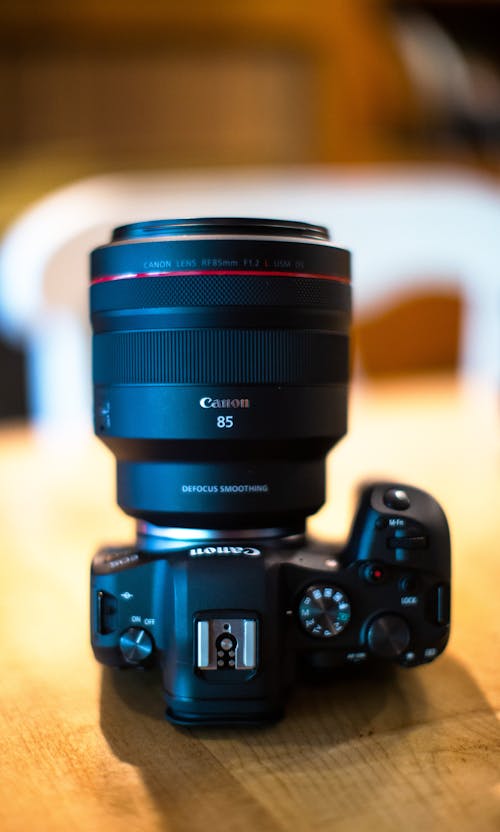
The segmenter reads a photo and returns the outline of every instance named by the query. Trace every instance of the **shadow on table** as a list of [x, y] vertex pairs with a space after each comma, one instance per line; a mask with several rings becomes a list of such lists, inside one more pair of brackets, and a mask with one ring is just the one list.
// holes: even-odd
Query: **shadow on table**
[[[386, 671], [357, 669], [328, 683], [298, 685], [289, 698], [285, 719], [276, 725], [254, 729], [211, 728], [179, 729], [164, 721], [161, 683], [158, 672], [132, 673], [103, 669], [100, 719], [103, 733], [117, 758], [137, 767], [153, 800], [159, 819], [168, 819], [168, 830], [242, 829], [279, 830], [288, 829], [290, 818], [284, 820], [262, 793], [262, 785], [284, 792], [292, 816], [309, 798], [314, 777], [320, 778], [328, 791], [326, 802], [337, 801], [337, 811], [342, 811], [342, 801], [360, 799], [355, 790], [362, 788], [367, 773], [375, 774], [371, 788], [375, 799], [378, 791], [397, 794], [408, 779], [408, 772], [402, 774], [401, 765], [408, 766], [408, 753], [418, 774], [424, 778], [424, 789], [445, 791], [452, 767], [435, 765], [434, 750], [426, 750], [427, 734], [434, 740], [441, 732], [443, 748], [457, 741], [465, 768], [459, 774], [468, 782], [468, 765], [474, 765], [474, 733], [460, 736], [461, 726], [480, 719], [479, 730], [487, 744], [499, 729], [493, 711], [470, 676], [457, 660], [447, 656], [434, 664], [409, 671], [390, 668]], [[487, 765], [475, 797], [478, 807], [492, 802], [493, 775]], [[411, 735], [421, 731], [422, 735], [410, 753]], [[348, 781], [341, 775], [348, 770]]]

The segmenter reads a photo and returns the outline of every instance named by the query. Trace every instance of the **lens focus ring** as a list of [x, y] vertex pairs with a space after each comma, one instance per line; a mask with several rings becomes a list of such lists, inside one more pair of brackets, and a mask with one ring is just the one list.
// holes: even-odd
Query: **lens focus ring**
[[197, 330], [171, 330], [103, 333], [94, 337], [94, 380], [95, 384], [266, 384], [325, 384], [346, 381], [348, 340], [346, 336], [326, 332], [273, 330], [201, 329]]

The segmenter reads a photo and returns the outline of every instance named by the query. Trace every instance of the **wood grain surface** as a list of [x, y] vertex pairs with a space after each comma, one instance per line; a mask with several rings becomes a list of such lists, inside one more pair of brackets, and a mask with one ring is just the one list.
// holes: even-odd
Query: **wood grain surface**
[[479, 384], [460, 386], [456, 381], [440, 378], [357, 386], [352, 394], [350, 435], [329, 458], [329, 503], [311, 523], [312, 531], [340, 538], [346, 535], [354, 506], [356, 482], [379, 477], [393, 477], [428, 489], [443, 503], [452, 531], [454, 566], [452, 636], [446, 653], [433, 664], [416, 669], [387, 672], [353, 672], [333, 683], [298, 687], [290, 697], [285, 720], [273, 727], [258, 729], [178, 729], [165, 722], [158, 673], [129, 673], [104, 669], [93, 660], [88, 633], [88, 569], [93, 550], [104, 541], [125, 541], [133, 535], [133, 526], [114, 505], [114, 459], [90, 434], [78, 431], [48, 435], [12, 425], [0, 432], [2, 638], [0, 823], [7, 832], [88, 829], [246, 832], [250, 830], [357, 830], [498, 830], [500, 826], [500, 755], [499, 606], [500, 460], [496, 394]]

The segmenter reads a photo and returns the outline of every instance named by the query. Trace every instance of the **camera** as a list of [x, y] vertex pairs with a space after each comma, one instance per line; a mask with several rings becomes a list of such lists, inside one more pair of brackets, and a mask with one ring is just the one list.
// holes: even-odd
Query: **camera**
[[350, 309], [350, 253], [333, 245], [325, 227], [283, 220], [221, 218], [144, 221], [115, 229], [110, 243], [91, 252], [91, 298], [95, 431], [117, 457], [117, 497], [122, 510], [137, 519], [137, 538], [132, 546], [103, 547], [93, 559], [91, 578], [91, 640], [96, 659], [110, 666], [136, 668], [160, 665], [169, 721], [182, 725], [256, 725], [280, 718], [287, 692], [300, 673], [320, 674], [344, 666], [392, 661], [407, 667], [431, 661], [444, 649], [449, 635], [450, 579], [450, 539], [445, 515], [433, 497], [409, 485], [392, 482], [370, 484], [363, 489], [350, 536], [345, 547], [308, 539], [305, 520], [325, 502], [325, 455], [346, 432]]

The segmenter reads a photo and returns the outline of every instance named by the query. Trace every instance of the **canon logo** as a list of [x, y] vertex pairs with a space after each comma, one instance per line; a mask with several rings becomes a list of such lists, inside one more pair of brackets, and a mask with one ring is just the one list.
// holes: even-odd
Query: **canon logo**
[[213, 408], [218, 409], [248, 409], [250, 406], [250, 400], [245, 398], [237, 399], [215, 399], [208, 397], [204, 397], [200, 399], [200, 406], [205, 409]]
[[225, 555], [235, 555], [258, 556], [262, 553], [259, 549], [251, 547], [227, 546], [205, 546], [207, 547], [194, 548], [189, 551], [190, 556], [202, 556]]

